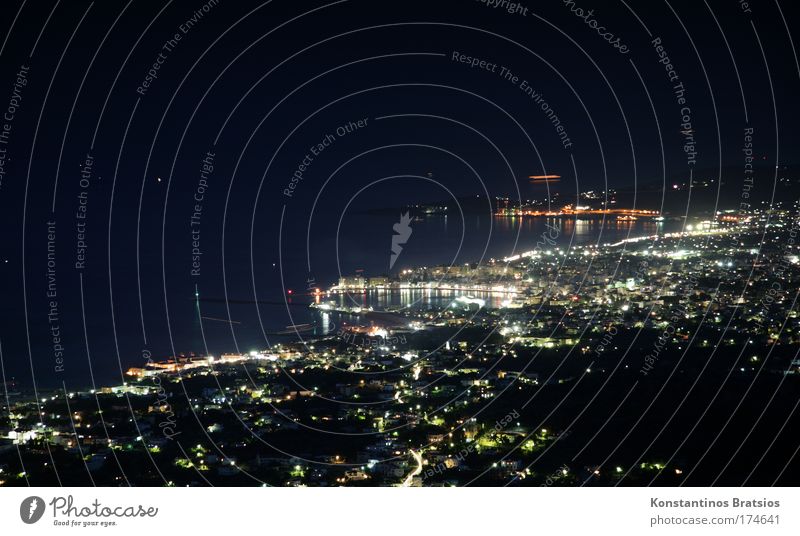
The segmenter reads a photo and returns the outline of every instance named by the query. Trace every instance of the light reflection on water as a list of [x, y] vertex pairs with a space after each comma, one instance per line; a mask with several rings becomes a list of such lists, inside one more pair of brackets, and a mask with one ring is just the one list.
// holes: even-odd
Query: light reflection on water
[[[463, 296], [483, 299], [487, 308], [500, 308], [504, 301], [514, 300], [517, 294], [508, 292], [498, 292], [420, 289], [372, 289], [359, 293], [338, 294], [324, 298], [325, 303], [333, 303], [336, 307], [347, 308], [360, 307], [366, 310], [370, 308], [374, 311], [400, 313], [407, 310], [424, 311], [438, 311], [452, 306], [467, 307], [461, 303], [457, 303], [456, 299]], [[343, 324], [380, 324], [381, 320], [368, 315], [342, 312], [326, 312], [314, 309], [316, 317], [314, 335], [323, 335], [336, 332]], [[473, 312], [476, 306], [472, 305]]]
[[624, 238], [653, 235], [663, 232], [669, 232], [680, 229], [680, 223], [675, 221], [667, 222], [657, 222], [649, 218], [634, 220], [619, 220], [614, 217], [604, 219], [600, 217], [574, 218], [542, 218], [496, 217], [495, 222], [496, 238], [510, 250], [514, 246], [511, 238], [519, 234], [517, 252], [524, 251], [534, 245], [548, 225], [559, 229], [559, 243], [565, 245], [570, 243], [577, 245], [614, 243]]
[[371, 308], [378, 311], [394, 311], [411, 308], [415, 309], [434, 310], [449, 306], [460, 296], [470, 296], [480, 298], [486, 301], [486, 306], [492, 308], [499, 308], [504, 300], [513, 300], [517, 294], [498, 292], [485, 292], [470, 290], [403, 289], [388, 290], [384, 289], [374, 289], [359, 293], [338, 294], [325, 299], [326, 302], [333, 302], [340, 307], [354, 307]]

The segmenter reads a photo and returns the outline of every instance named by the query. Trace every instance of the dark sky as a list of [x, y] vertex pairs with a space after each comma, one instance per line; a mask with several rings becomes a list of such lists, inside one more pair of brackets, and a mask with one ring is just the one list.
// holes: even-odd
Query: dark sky
[[[323, 285], [362, 262], [359, 242], [376, 231], [384, 241], [391, 227], [376, 229], [355, 215], [365, 210], [468, 196], [484, 199], [487, 212], [495, 196], [546, 197], [546, 190], [529, 184], [529, 174], [562, 174], [559, 190], [571, 196], [578, 190], [631, 187], [682, 179], [695, 170], [743, 167], [744, 131], [750, 127], [761, 166], [796, 165], [799, 75], [791, 34], [797, 30], [791, 2], [755, 1], [749, 13], [735, 1], [647, 1], [527, 2], [514, 12], [480, 0], [379, 2], [371, 1], [165, 1], [2, 1], [2, 31], [0, 105], [20, 104], [0, 125], [7, 132], [1, 189], [0, 340], [5, 375], [29, 385], [32, 368], [39, 384], [80, 386], [90, 383], [88, 352], [97, 378], [119, 377], [119, 365], [139, 364], [144, 348], [157, 355], [204, 350], [192, 298], [196, 286], [204, 296], [282, 301], [283, 288], [302, 288], [310, 275]], [[209, 328], [207, 344], [217, 352], [266, 344], [258, 328], [235, 340], [230, 329]], [[285, 308], [236, 311], [244, 325], [286, 326]], [[55, 329], [63, 347], [63, 372], [56, 371]], [[192, 274], [193, 239], [201, 249], [200, 274]], [[285, 192], [303, 161], [308, 165], [288, 198]], [[692, 163], [684, 149], [689, 135], [698, 154]], [[653, 43], [658, 39], [673, 69], [667, 69]], [[213, 170], [200, 177], [207, 154], [213, 152]], [[92, 157], [91, 174], [80, 182], [87, 155]], [[83, 269], [75, 266], [80, 245], [86, 253]], [[207, 185], [201, 202], [194, 200], [202, 179]], [[691, 133], [682, 133], [683, 114], [691, 120]], [[228, 316], [227, 308], [216, 304], [213, 316]], [[156, 62], [156, 78], [142, 87]], [[315, 156], [310, 149], [324, 141], [324, 149]], [[453, 58], [476, 58], [476, 67]], [[336, 245], [346, 269], [335, 263]], [[199, 203], [199, 224], [190, 225]], [[48, 245], [54, 252], [48, 275]], [[51, 283], [57, 296], [46, 296]]]

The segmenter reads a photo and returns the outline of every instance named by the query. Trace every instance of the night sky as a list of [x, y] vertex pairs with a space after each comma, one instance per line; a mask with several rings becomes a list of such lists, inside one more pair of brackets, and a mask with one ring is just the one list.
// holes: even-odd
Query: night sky
[[[405, 204], [476, 198], [468, 218], [493, 209], [496, 196], [547, 198], [548, 194], [669, 184], [697, 173], [712, 177], [728, 167], [744, 168], [745, 129], [752, 129], [754, 153], [763, 168], [797, 165], [799, 72], [791, 35], [797, 33], [790, 2], [681, 1], [503, 2], [472, 0], [424, 2], [210, 1], [4, 1], [0, 5], [0, 105], [6, 115], [0, 121], [0, 230], [0, 340], [5, 377], [22, 385], [85, 386], [91, 383], [90, 367], [98, 382], [119, 380], [121, 369], [140, 364], [143, 349], [159, 357], [185, 352], [249, 350], [269, 344], [263, 334], [291, 323], [283, 302], [287, 289], [304, 289], [310, 277], [321, 287], [356, 269], [387, 264], [364, 257], [364, 241], [384, 241], [388, 255], [391, 223], [364, 224], [363, 212], [386, 208], [391, 221]], [[194, 291], [214, 299], [205, 315], [232, 319], [241, 324], [213, 323], [200, 333]], [[561, 174], [551, 190], [529, 184], [528, 175]], [[275, 302], [227, 308], [224, 299]]]

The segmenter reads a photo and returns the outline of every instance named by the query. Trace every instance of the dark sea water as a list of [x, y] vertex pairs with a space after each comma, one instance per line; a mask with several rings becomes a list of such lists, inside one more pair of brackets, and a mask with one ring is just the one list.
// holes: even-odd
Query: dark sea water
[[[656, 222], [652, 220], [619, 221], [614, 218], [604, 220], [600, 218], [575, 219], [571, 218], [529, 218], [492, 217], [467, 214], [463, 217], [456, 215], [423, 217], [411, 223], [412, 232], [395, 265], [393, 272], [408, 267], [484, 262], [491, 258], [502, 258], [521, 252], [534, 249], [544, 233], [554, 236], [547, 226], [557, 228], [557, 241], [561, 246], [612, 243], [627, 237], [650, 235], [680, 229], [680, 221]], [[343, 221], [338, 237], [339, 247], [339, 270], [346, 275], [362, 268], [369, 276], [388, 272], [393, 225], [397, 218], [357, 215]]]

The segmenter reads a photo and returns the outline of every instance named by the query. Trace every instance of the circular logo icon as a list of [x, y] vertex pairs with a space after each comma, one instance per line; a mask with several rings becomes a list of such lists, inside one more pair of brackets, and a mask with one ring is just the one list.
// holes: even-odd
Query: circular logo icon
[[23, 522], [27, 524], [33, 524], [40, 520], [44, 513], [45, 509], [45, 501], [40, 497], [34, 495], [23, 500], [20, 506], [20, 516]]

